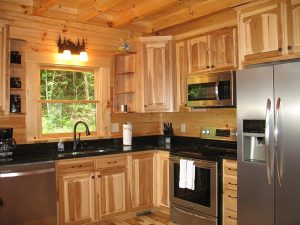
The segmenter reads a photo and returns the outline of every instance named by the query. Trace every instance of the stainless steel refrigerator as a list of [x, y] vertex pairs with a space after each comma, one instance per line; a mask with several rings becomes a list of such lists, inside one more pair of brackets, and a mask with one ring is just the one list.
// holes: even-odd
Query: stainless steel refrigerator
[[300, 62], [291, 62], [282, 64], [265, 66], [254, 68], [246, 69], [237, 73], [237, 109], [238, 131], [238, 225], [300, 225]]

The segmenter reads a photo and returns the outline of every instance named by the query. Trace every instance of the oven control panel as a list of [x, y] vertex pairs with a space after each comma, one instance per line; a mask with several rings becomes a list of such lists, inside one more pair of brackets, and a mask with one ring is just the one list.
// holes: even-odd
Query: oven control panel
[[201, 138], [208, 139], [225, 140], [232, 141], [236, 141], [237, 135], [237, 133], [236, 128], [225, 128], [207, 127], [202, 127], [200, 135]]

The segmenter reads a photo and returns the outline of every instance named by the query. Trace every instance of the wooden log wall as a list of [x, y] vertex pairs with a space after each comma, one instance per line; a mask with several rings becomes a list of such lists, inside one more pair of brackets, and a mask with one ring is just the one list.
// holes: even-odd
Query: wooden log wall
[[[211, 127], [226, 128], [236, 128], [236, 109], [232, 108], [225, 109], [205, 109], [201, 111], [197, 112], [190, 112], [168, 113], [162, 113], [162, 122], [172, 122], [175, 135], [182, 136], [199, 137], [201, 128], [207, 126]], [[186, 132], [181, 132], [180, 127], [181, 129], [181, 124], [185, 124]]]
[[[26, 41], [25, 54], [24, 58], [30, 60], [30, 66], [26, 65], [27, 69], [33, 67], [33, 62], [37, 65], [39, 63], [52, 62], [58, 50], [56, 44], [59, 35], [70, 39], [75, 43], [79, 37], [87, 40], [87, 51], [89, 55], [90, 63], [84, 65], [88, 66], [112, 68], [112, 54], [116, 52], [120, 43], [120, 39], [124, 39], [129, 41], [136, 36], [141, 36], [140, 33], [87, 24], [60, 19], [54, 19], [30, 15], [28, 13], [28, 9], [31, 8], [30, 1], [13, 1], [0, 2], [0, 19], [12, 20], [9, 37], [13, 39], [20, 39]], [[0, 115], [0, 127], [14, 127], [14, 137], [18, 144], [25, 143], [35, 135], [31, 133], [33, 129], [29, 128], [33, 120], [32, 115], [27, 111], [26, 116], [8, 115]], [[37, 87], [28, 82], [26, 87], [27, 91], [26, 105], [36, 104], [31, 98], [30, 87]], [[25, 72], [27, 75], [33, 72], [29, 70]], [[33, 84], [36, 81], [32, 80]], [[33, 74], [37, 76], [38, 74]]]

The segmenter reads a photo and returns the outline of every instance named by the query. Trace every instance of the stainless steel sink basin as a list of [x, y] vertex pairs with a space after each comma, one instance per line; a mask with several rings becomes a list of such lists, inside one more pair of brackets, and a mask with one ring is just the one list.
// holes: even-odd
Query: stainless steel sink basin
[[101, 153], [113, 151], [115, 150], [110, 148], [108, 149], [101, 149], [89, 150], [85, 150], [70, 152], [63, 152], [58, 154], [59, 159], [60, 158], [65, 157], [75, 156], [86, 155], [96, 153]]

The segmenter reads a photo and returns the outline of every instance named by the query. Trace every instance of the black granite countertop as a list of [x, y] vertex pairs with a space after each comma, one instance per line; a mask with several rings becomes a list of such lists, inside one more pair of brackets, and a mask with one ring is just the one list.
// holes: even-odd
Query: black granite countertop
[[[0, 166], [9, 165], [33, 163], [38, 162], [59, 160], [66, 159], [86, 157], [117, 154], [154, 150], [167, 151], [174, 153], [179, 152], [188, 148], [197, 151], [212, 141], [202, 140], [198, 138], [180, 137], [172, 137], [171, 145], [165, 144], [163, 136], [146, 136], [144, 137], [133, 137], [133, 146], [123, 146], [121, 138], [86, 141], [82, 142], [83, 150], [74, 151], [72, 150], [73, 142], [65, 142], [65, 152], [57, 152], [57, 143], [31, 144], [21, 145], [17, 145], [17, 147], [14, 151], [12, 156], [4, 158], [0, 158]], [[230, 151], [220, 152], [211, 152], [212, 157], [222, 159], [237, 159], [236, 148], [236, 143], [232, 142], [222, 142], [216, 144], [223, 148], [225, 147], [230, 149]], [[215, 141], [213, 144], [216, 145]]]

